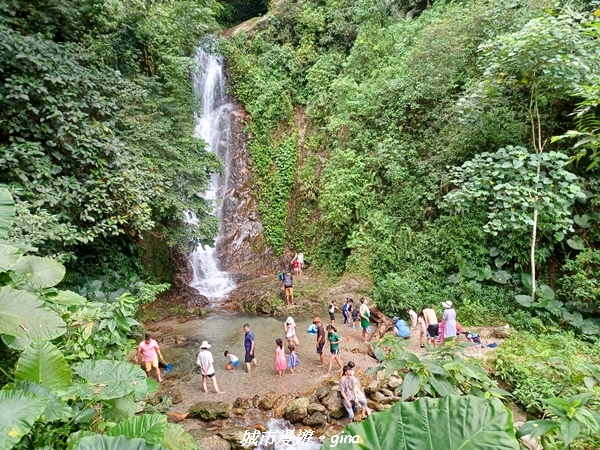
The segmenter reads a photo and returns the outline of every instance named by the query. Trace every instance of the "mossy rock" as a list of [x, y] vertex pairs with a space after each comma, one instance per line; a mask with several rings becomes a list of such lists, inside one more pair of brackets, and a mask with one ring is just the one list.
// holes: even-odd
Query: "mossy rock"
[[199, 402], [190, 408], [189, 413], [190, 417], [199, 418], [205, 421], [211, 421], [229, 418], [231, 414], [231, 405], [224, 402]]

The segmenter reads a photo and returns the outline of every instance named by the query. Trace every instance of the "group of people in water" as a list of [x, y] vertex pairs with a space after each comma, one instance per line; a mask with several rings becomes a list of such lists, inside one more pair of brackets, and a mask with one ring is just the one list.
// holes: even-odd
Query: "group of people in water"
[[[339, 391], [351, 421], [355, 410], [361, 409], [363, 418], [369, 413], [366, 404], [366, 399], [354, 374], [354, 362], [343, 365], [340, 356], [340, 348], [341, 338], [335, 325], [335, 314], [339, 309], [334, 299], [328, 306], [329, 324], [325, 327], [318, 316], [314, 318], [307, 332], [316, 334], [315, 348], [319, 358], [318, 367], [325, 367], [324, 347], [329, 342], [329, 359], [327, 363], [327, 371], [325, 376], [330, 376], [334, 362], [341, 371]], [[434, 308], [424, 306], [418, 314], [411, 308], [404, 309], [411, 323], [410, 329], [405, 320], [398, 317], [393, 318], [395, 333], [399, 338], [410, 339], [410, 331], [419, 328], [419, 343], [422, 348], [426, 337], [428, 344], [435, 347], [438, 340], [442, 342], [447, 338], [454, 337], [462, 331], [460, 324], [456, 320], [456, 313], [450, 300], [442, 303], [444, 310], [439, 322]], [[275, 339], [275, 369], [280, 378], [288, 369], [292, 376], [300, 363], [297, 351], [300, 345], [297, 326], [293, 317], [288, 316], [283, 326], [287, 347], [281, 338]], [[341, 309], [344, 326], [362, 329], [362, 341], [367, 342], [370, 331], [370, 312], [367, 299], [361, 297], [359, 306], [355, 308], [353, 299], [346, 298]], [[214, 359], [210, 351], [211, 345], [204, 339], [196, 356], [197, 371], [202, 375], [202, 384], [204, 392], [208, 392], [208, 378], [216, 394], [221, 394], [215, 374]], [[144, 367], [149, 377], [151, 370], [155, 369], [158, 382], [162, 381], [158, 364], [159, 360], [164, 361], [157, 342], [146, 333], [145, 339], [139, 344], [135, 359], [136, 364], [141, 355]], [[255, 336], [249, 324], [243, 324], [246, 372], [250, 373], [257, 364], [255, 353]], [[226, 350], [223, 355], [227, 359], [226, 370], [234, 370], [238, 367], [240, 359]]]

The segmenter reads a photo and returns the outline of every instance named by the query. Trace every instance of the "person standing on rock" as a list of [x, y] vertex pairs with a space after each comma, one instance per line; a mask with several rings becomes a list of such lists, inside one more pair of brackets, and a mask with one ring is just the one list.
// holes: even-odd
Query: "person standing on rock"
[[287, 306], [294, 305], [293, 279], [292, 275], [288, 270], [288, 272], [284, 274], [283, 280], [283, 284], [285, 289], [286, 304]]
[[368, 335], [371, 331], [370, 324], [370, 310], [368, 306], [368, 302], [366, 298], [361, 298], [360, 300], [361, 306], [360, 304], [359, 314], [361, 323], [362, 331], [362, 339], [364, 343], [367, 343]]
[[197, 365], [199, 366], [202, 376], [202, 384], [204, 392], [207, 393], [208, 392], [207, 385], [207, 378], [211, 379], [213, 387], [217, 395], [222, 393], [221, 392], [218, 387], [217, 381], [215, 376], [214, 361], [212, 354], [208, 349], [212, 346], [206, 341], [203, 341], [201, 344], [199, 353], [197, 355]]
[[249, 324], [244, 324], [243, 328], [245, 333], [244, 345], [245, 347], [245, 361], [247, 369], [247, 373], [251, 373], [251, 365], [252, 363], [255, 367], [257, 364], [255, 356], [255, 339], [254, 334], [250, 328]]
[[316, 345], [317, 353], [320, 358], [320, 363], [318, 367], [324, 367], [324, 359], [323, 350], [325, 343], [325, 330], [323, 326], [319, 317], [314, 317], [313, 323], [317, 328], [317, 338]]
[[159, 358], [164, 364], [164, 361], [158, 344], [149, 334], [145, 334], [145, 339], [140, 343], [134, 360], [136, 364], [138, 363], [140, 354], [142, 357], [142, 361], [144, 365], [144, 369], [148, 377], [150, 376], [150, 372], [153, 367], [155, 368], [157, 379], [159, 383], [162, 382], [159, 366]]
[[[296, 262], [298, 263], [297, 269], [297, 273], [298, 275], [302, 275], [302, 271], [304, 267], [304, 256], [302, 252], [297, 252], [291, 261], [292, 264]], [[296, 266], [294, 266], [294, 269], [296, 269]]]
[[286, 334], [286, 338], [288, 342], [288, 345], [294, 345], [296, 349], [299, 347], [299, 341], [297, 337], [296, 330], [296, 325], [294, 320], [291, 316], [286, 319], [284, 326], [284, 330]]

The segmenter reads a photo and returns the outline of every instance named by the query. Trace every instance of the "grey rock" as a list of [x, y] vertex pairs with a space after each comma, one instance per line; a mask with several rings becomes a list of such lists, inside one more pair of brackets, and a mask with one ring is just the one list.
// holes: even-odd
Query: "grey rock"
[[291, 424], [303, 421], [308, 415], [309, 398], [304, 397], [300, 397], [288, 403], [284, 416]]
[[322, 405], [318, 403], [310, 403], [308, 406], [308, 414], [312, 414], [315, 412], [320, 412], [324, 414], [326, 413], [326, 408]]
[[189, 413], [190, 417], [197, 418], [207, 421], [213, 421], [219, 419], [225, 419], [230, 417], [230, 411], [231, 407], [228, 403], [220, 402], [208, 402], [200, 402], [196, 404], [190, 408]]
[[312, 414], [311, 415], [306, 417], [302, 422], [305, 425], [313, 427], [320, 427], [326, 424], [327, 420], [327, 419], [326, 415], [321, 412], [317, 411]]
[[321, 400], [322, 405], [326, 407], [329, 412], [330, 417], [334, 419], [338, 419], [344, 417], [347, 413], [342, 403], [341, 399], [338, 395], [337, 391], [329, 393], [322, 401]]

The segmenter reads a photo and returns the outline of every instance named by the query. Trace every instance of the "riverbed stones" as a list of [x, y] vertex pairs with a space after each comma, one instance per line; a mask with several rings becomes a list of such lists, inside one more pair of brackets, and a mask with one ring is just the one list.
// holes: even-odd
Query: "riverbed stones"
[[268, 396], [264, 396], [266, 397], [261, 398], [258, 403], [258, 406], [261, 410], [266, 411], [273, 409], [273, 400]]
[[308, 416], [309, 399], [305, 397], [301, 397], [292, 401], [287, 405], [284, 417], [292, 424], [300, 422]]
[[228, 441], [216, 435], [212, 435], [196, 439], [196, 442], [201, 449], [222, 450], [230, 450], [231, 446]]
[[321, 412], [317, 411], [303, 419], [302, 423], [305, 425], [312, 427], [320, 427], [326, 424], [327, 420], [327, 416]]
[[326, 408], [322, 405], [318, 403], [310, 403], [308, 406], [307, 411], [308, 409], [308, 414], [312, 414], [316, 412], [320, 412], [324, 414], [326, 413]]
[[328, 387], [326, 386], [322, 386], [317, 389], [316, 393], [315, 393], [319, 401], [320, 400], [321, 400], [328, 395], [330, 391]]
[[225, 419], [230, 417], [230, 413], [231, 405], [223, 402], [215, 402], [203, 401], [195, 404], [189, 411], [190, 417], [199, 418], [206, 421], [212, 421], [220, 419]]
[[336, 419], [342, 418], [347, 413], [338, 394], [337, 390], [329, 393], [321, 402], [323, 406], [325, 406], [328, 411], [331, 418]]
[[277, 397], [273, 400], [273, 405], [272, 414], [274, 418], [282, 418], [286, 411], [288, 403], [296, 398], [294, 395], [288, 394], [284, 394]]
[[[241, 427], [228, 427], [230, 428], [220, 430], [217, 434], [223, 439], [229, 443], [232, 450], [246, 450], [247, 447], [242, 447], [241, 443], [244, 436], [244, 432], [248, 429]], [[200, 447], [202, 448], [211, 449], [211, 447]]]
[[387, 383], [388, 388], [392, 390], [393, 391], [399, 387], [402, 383], [402, 379], [393, 375], [388, 378]]
[[237, 397], [233, 404], [234, 409], [235, 408], [250, 408], [251, 406], [249, 399], [245, 398]]

